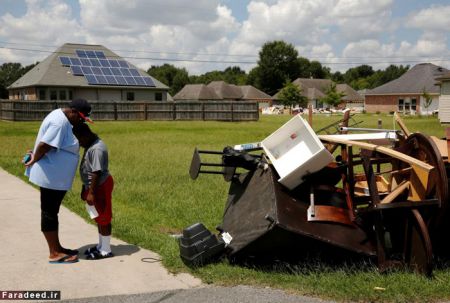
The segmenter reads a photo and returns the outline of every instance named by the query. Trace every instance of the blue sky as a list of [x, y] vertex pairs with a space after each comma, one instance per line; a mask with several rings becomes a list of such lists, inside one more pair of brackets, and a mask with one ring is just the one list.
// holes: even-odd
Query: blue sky
[[294, 45], [300, 55], [313, 60], [318, 60], [332, 69], [344, 71], [350, 67], [366, 63], [378, 68], [383, 68], [390, 64], [414, 64], [422, 62], [430, 62], [450, 68], [450, 1], [388, 0], [271, 0], [261, 1], [243, 0], [200, 0], [194, 1], [178, 0], [153, 1], [149, 0], [0, 0], [0, 64], [6, 62], [19, 62], [25, 65], [42, 60], [52, 51], [64, 43], [101, 44], [145, 69], [151, 66], [167, 63], [186, 68], [193, 75], [216, 69], [221, 70], [232, 65], [237, 65], [248, 71], [255, 66], [258, 53], [264, 43], [273, 40], [283, 40]]

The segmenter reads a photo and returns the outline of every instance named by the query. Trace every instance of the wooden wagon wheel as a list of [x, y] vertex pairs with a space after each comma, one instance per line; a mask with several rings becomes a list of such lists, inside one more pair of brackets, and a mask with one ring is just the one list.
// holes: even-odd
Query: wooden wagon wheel
[[420, 213], [417, 209], [412, 209], [405, 228], [406, 233], [404, 251], [405, 260], [406, 265], [413, 270], [419, 273], [431, 276], [433, 264], [432, 246], [427, 227]]
[[435, 168], [430, 174], [429, 179], [428, 186], [426, 190], [426, 198], [430, 199], [434, 198], [439, 200], [441, 208], [432, 210], [425, 208], [421, 210], [421, 214], [428, 229], [432, 240], [435, 252], [439, 254], [443, 254], [450, 249], [446, 239], [449, 229], [449, 215], [450, 207], [448, 199], [448, 184], [447, 175], [444, 162], [436, 145], [432, 139], [428, 136], [420, 133], [414, 133], [406, 138], [404, 145], [401, 149], [406, 154], [431, 165]]
[[404, 152], [408, 155], [431, 165], [436, 168], [431, 172], [429, 180], [429, 185], [426, 193], [428, 198], [436, 198], [441, 202], [441, 207], [444, 211], [448, 209], [449, 205], [448, 198], [448, 184], [446, 171], [444, 162], [436, 145], [432, 139], [428, 136], [420, 133], [414, 133], [407, 138], [405, 142], [407, 148]]

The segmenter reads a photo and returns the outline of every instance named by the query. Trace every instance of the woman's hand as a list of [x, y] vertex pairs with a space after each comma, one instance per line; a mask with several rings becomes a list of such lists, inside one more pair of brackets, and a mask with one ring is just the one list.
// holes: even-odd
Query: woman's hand
[[34, 154], [31, 150], [28, 150], [26, 154], [22, 160], [22, 162], [26, 167], [30, 166], [35, 163], [35, 159]]

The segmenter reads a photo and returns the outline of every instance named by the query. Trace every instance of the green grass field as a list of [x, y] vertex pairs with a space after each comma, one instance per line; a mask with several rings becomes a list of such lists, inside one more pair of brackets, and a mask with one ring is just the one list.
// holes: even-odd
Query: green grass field
[[[181, 233], [182, 229], [196, 222], [203, 222], [211, 231], [220, 223], [229, 185], [218, 175], [200, 175], [197, 180], [191, 180], [188, 173], [194, 147], [207, 150], [221, 150], [228, 145], [260, 141], [289, 120], [290, 116], [262, 116], [259, 122], [243, 122], [239, 123], [190, 121], [96, 122], [92, 127], [108, 145], [110, 152], [110, 169], [115, 179], [115, 189], [113, 197], [113, 235], [123, 240], [157, 252], [162, 256], [164, 265], [172, 272], [189, 272], [201, 278], [204, 282], [222, 285], [233, 285], [242, 284], [274, 287], [305, 295], [344, 301], [365, 301], [420, 302], [450, 299], [450, 269], [435, 269], [435, 276], [432, 280], [409, 272], [396, 272], [381, 275], [372, 265], [360, 266], [343, 265], [331, 268], [319, 263], [305, 265], [281, 266], [268, 270], [230, 265], [226, 260], [193, 270], [186, 267], [180, 260], [177, 241], [170, 235]], [[10, 122], [0, 121], [0, 166], [11, 173], [23, 178], [23, 167], [20, 161], [25, 151], [32, 148], [40, 122]], [[417, 131], [440, 137], [444, 137], [444, 129], [435, 118], [408, 118], [403, 119], [411, 131]], [[79, 198], [80, 182], [77, 175], [72, 191], [67, 194], [64, 204], [89, 222], [83, 203]], [[363, 121], [358, 127], [376, 127], [378, 119], [382, 119], [384, 128], [394, 129], [393, 116], [357, 115], [354, 120]], [[313, 128], [317, 130], [343, 116], [315, 116]]]

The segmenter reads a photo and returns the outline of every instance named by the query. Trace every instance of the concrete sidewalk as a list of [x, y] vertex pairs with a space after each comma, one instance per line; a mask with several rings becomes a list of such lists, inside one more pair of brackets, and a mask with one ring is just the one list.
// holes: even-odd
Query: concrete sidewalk
[[[293, 295], [280, 290], [245, 286], [227, 287], [206, 286], [198, 279], [188, 274], [171, 275], [157, 260], [161, 257], [155, 253], [113, 238], [112, 247], [115, 257], [107, 259], [93, 261], [85, 260], [81, 255], [79, 263], [55, 265], [48, 263], [48, 248], [40, 229], [40, 192], [30, 185], [0, 168], [0, 239], [2, 243], [0, 251], [0, 290], [52, 290], [61, 291], [61, 299], [67, 302], [96, 302], [119, 303], [126, 302], [141, 303], [156, 302], [175, 303], [182, 302], [251, 303], [255, 302], [270, 303], [292, 303], [296, 302], [309, 303], [326, 302], [319, 299]], [[60, 212], [60, 233], [61, 243], [68, 248], [78, 248], [81, 253], [88, 247], [94, 245], [98, 237], [97, 228], [62, 206]]]
[[98, 233], [95, 226], [87, 223], [81, 218], [64, 207], [60, 210], [60, 233], [61, 243], [66, 247], [80, 249], [80, 262], [73, 264], [59, 264], [55, 265], [47, 263], [48, 253], [48, 247], [40, 229], [40, 192], [28, 184], [0, 169], [0, 238], [2, 242], [0, 253], [0, 290], [60, 290], [62, 299], [69, 299], [95, 297], [106, 295], [118, 295], [144, 293], [169, 290], [194, 288], [202, 285], [200, 280], [187, 274], [172, 275], [158, 262], [143, 262], [142, 259], [150, 261], [159, 260], [160, 256], [155, 253], [113, 238], [111, 244], [116, 257], [107, 259], [93, 261], [83, 260], [81, 255], [85, 248], [94, 245], [98, 238]]

